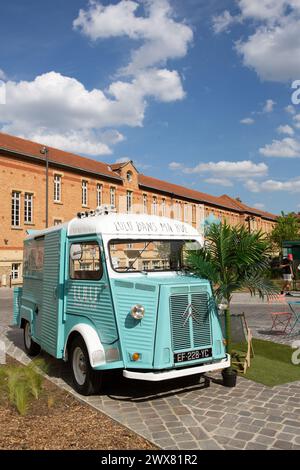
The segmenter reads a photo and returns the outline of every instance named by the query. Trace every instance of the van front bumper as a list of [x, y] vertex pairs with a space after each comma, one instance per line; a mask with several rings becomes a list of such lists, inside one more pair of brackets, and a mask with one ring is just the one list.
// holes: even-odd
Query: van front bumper
[[226, 357], [220, 361], [213, 363], [198, 366], [194, 366], [180, 369], [175, 369], [162, 371], [152, 372], [138, 372], [130, 370], [123, 370], [123, 376], [127, 378], [132, 379], [148, 381], [162, 381], [187, 376], [201, 374], [207, 372], [228, 368], [231, 364], [230, 355], [226, 353]]

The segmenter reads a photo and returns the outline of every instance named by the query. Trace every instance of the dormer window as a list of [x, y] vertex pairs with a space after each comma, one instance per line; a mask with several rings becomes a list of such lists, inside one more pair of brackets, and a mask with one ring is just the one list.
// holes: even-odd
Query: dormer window
[[128, 171], [126, 175], [127, 180], [128, 182], [132, 182], [132, 180], [133, 176], [131, 171]]

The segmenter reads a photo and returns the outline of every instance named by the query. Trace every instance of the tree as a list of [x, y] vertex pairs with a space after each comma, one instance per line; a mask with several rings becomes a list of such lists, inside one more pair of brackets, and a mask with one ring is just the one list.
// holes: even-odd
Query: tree
[[265, 235], [261, 232], [250, 233], [244, 226], [232, 227], [225, 222], [218, 225], [214, 224], [210, 226], [205, 235], [205, 245], [199, 250], [192, 252], [188, 255], [188, 263], [191, 270], [196, 274], [211, 281], [213, 290], [218, 304], [224, 304], [225, 308], [225, 327], [226, 349], [229, 354], [231, 353], [231, 328], [230, 305], [233, 293], [246, 288], [250, 291], [251, 295], [258, 293], [261, 298], [270, 296], [276, 294], [276, 288], [272, 282], [264, 276], [269, 267], [269, 263], [271, 252], [271, 246]]
[[278, 217], [276, 226], [274, 228], [270, 236], [270, 240], [275, 247], [281, 252], [283, 242], [287, 240], [296, 240], [300, 239], [300, 219], [294, 213], [290, 213], [286, 214], [282, 211], [281, 216]]

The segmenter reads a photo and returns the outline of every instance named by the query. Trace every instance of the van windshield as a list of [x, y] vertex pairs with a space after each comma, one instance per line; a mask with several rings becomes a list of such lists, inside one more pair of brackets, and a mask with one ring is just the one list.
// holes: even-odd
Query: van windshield
[[121, 240], [118, 239], [109, 241], [109, 252], [112, 266], [115, 271], [120, 272], [135, 272], [172, 271], [176, 271], [184, 269], [186, 265], [185, 261], [187, 253], [192, 250], [198, 250], [202, 247], [199, 242], [195, 240], [188, 241], [184, 240], [131, 240], [133, 239]]

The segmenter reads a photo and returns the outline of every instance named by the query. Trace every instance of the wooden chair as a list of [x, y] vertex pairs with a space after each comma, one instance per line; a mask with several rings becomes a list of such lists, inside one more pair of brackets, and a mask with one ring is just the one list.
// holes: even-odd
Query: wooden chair
[[[246, 318], [244, 312], [239, 314], [231, 314], [231, 337], [232, 343], [237, 344], [242, 343], [247, 345], [247, 351], [245, 352], [232, 351], [231, 358], [231, 363], [240, 371], [245, 374], [247, 370], [247, 368], [251, 366], [251, 360], [254, 356], [254, 350], [252, 342], [252, 333], [247, 323]], [[225, 319], [223, 314], [220, 318], [224, 337], [225, 335]]]

